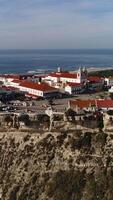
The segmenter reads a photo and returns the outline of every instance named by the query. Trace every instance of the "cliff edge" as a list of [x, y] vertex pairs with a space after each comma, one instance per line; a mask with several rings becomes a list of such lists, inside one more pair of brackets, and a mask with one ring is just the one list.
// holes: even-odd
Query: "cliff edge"
[[2, 200], [94, 200], [98, 199], [105, 200], [113, 200], [113, 192], [112, 188], [113, 182], [113, 137], [112, 133], [96, 132], [95, 131], [91, 132], [79, 130], [67, 130], [65, 131], [36, 133], [22, 132], [1, 132], [0, 135], [0, 196]]

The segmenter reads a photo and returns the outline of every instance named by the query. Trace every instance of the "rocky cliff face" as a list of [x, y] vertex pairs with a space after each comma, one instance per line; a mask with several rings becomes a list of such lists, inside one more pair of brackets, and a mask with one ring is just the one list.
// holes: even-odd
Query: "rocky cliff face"
[[0, 196], [2, 200], [94, 200], [98, 199], [105, 200], [113, 200], [113, 189], [112, 191], [113, 183], [113, 137], [112, 133], [109, 135], [105, 133], [98, 133], [94, 131], [92, 133], [79, 130], [70, 130], [72, 131], [66, 130], [68, 131], [61, 131], [50, 133], [36, 133], [14, 132], [0, 133]]

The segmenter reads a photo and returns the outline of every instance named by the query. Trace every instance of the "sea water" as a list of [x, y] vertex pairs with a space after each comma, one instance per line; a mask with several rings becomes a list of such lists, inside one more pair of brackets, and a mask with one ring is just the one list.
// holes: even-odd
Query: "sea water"
[[49, 50], [45, 49], [47, 50], [0, 50], [0, 73], [28, 73], [46, 71], [54, 71], [59, 67], [60, 67], [65, 70], [76, 70], [79, 66], [94, 67], [98, 68], [103, 67], [113, 67], [113, 49], [76, 49], [54, 50]]

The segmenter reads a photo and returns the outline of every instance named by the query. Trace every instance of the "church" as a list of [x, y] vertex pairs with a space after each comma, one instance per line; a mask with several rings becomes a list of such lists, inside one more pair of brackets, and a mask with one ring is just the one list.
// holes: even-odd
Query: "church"
[[67, 72], [63, 71], [62, 71], [59, 67], [57, 72], [53, 72], [49, 74], [45, 77], [44, 76], [44, 80], [48, 82], [59, 83], [59, 82], [66, 83], [79, 83], [81, 84], [86, 82], [87, 80], [87, 73], [88, 75], [87, 70], [85, 67], [83, 68], [80, 67], [76, 73]]

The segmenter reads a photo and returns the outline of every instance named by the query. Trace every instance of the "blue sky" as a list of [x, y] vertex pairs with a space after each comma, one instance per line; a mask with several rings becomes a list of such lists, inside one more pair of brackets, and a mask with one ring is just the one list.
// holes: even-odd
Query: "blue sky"
[[0, 0], [0, 48], [56, 48], [113, 48], [113, 0]]

